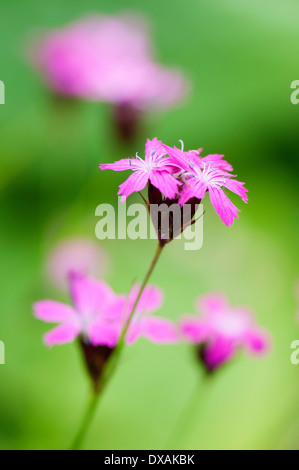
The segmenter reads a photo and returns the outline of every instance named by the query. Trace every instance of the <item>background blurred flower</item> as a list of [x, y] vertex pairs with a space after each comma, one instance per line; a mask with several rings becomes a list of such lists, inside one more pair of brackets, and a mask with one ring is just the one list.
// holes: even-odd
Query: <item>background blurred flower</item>
[[[103, 281], [98, 281], [81, 273], [73, 272], [70, 276], [70, 290], [73, 303], [73, 307], [56, 301], [48, 300], [39, 301], [34, 304], [34, 314], [40, 320], [51, 323], [59, 323], [59, 325], [45, 335], [44, 340], [47, 346], [70, 343], [80, 335], [84, 342], [96, 346], [107, 346], [113, 349], [117, 344], [123, 328], [129, 317], [139, 291], [137, 286], [133, 288], [128, 296], [115, 294], [109, 285]], [[129, 345], [134, 342], [142, 335], [154, 343], [171, 343], [178, 342], [179, 338], [176, 328], [171, 321], [157, 317], [153, 317], [149, 315], [161, 307], [163, 300], [163, 293], [159, 288], [152, 286], [147, 286], [144, 290], [138, 303], [135, 314], [130, 323], [126, 336], [126, 341]]]
[[[51, 346], [58, 344], [63, 344], [71, 342], [80, 335], [84, 338], [93, 343], [110, 345], [116, 341], [114, 330], [108, 326], [113, 319], [109, 307], [114, 299], [115, 294], [108, 284], [102, 281], [97, 281], [80, 273], [72, 273], [70, 276], [70, 290], [73, 303], [73, 306], [50, 300], [39, 301], [34, 304], [34, 313], [37, 318], [43, 321], [51, 323], [60, 323], [58, 326], [45, 335], [44, 340], [47, 346]], [[101, 322], [100, 337], [99, 334], [99, 328], [97, 340], [94, 335], [94, 324]]]
[[93, 88], [103, 72], [107, 69], [110, 71], [112, 65], [119, 60], [129, 59], [133, 61], [142, 59], [150, 54], [150, 44], [145, 25], [138, 17], [130, 16], [113, 16], [93, 15], [82, 19], [60, 29], [54, 30], [38, 38], [32, 43], [30, 51], [30, 59], [41, 73], [47, 85], [56, 93], [90, 99], [94, 92]]
[[94, 15], [80, 20], [61, 29], [51, 32], [36, 40], [31, 47], [30, 56], [31, 61], [40, 72], [46, 84], [57, 94], [76, 97], [88, 100], [108, 102], [115, 106], [114, 116], [120, 128], [120, 134], [123, 138], [130, 137], [134, 134], [140, 116], [139, 111], [155, 108], [164, 108], [173, 105], [187, 94], [189, 88], [189, 84], [180, 71], [163, 67], [154, 60], [146, 23], [135, 15], [124, 15], [114, 16]]
[[[163, 292], [157, 287], [148, 285], [143, 292], [137, 306], [136, 311], [129, 326], [126, 338], [126, 342], [130, 344], [134, 342], [141, 336], [143, 336], [152, 342], [158, 344], [177, 343], [179, 340], [178, 330], [173, 322], [164, 318], [151, 315], [147, 315], [159, 310], [163, 304], [164, 300]], [[125, 316], [128, 316], [136, 300], [139, 290], [139, 286], [134, 286], [129, 295], [128, 305], [124, 306]]]
[[269, 346], [269, 336], [267, 332], [255, 324], [252, 312], [246, 307], [232, 307], [223, 295], [214, 293], [200, 297], [197, 301], [196, 306], [198, 310], [203, 315], [197, 316], [187, 316], [182, 319], [181, 324], [181, 330], [185, 338], [192, 343], [198, 345], [199, 357], [208, 371], [213, 371], [232, 359], [237, 354], [238, 350], [243, 349], [250, 353], [257, 354], [262, 354], [266, 352]]
[[87, 275], [101, 278], [106, 271], [109, 263], [107, 254], [98, 244], [90, 240], [82, 238], [75, 238], [73, 239], [67, 239], [59, 243], [53, 248], [48, 257], [46, 264], [46, 274], [53, 283], [53, 284], [59, 288], [67, 289], [69, 285], [69, 276], [71, 272], [81, 272]]

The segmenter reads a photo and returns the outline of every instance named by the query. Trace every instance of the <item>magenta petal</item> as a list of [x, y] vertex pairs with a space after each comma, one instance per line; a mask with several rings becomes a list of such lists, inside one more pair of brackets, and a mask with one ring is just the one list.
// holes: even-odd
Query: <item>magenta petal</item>
[[201, 158], [201, 163], [206, 163], [211, 164], [219, 169], [231, 172], [233, 171], [233, 168], [227, 161], [223, 160], [224, 155], [214, 154], [210, 154], [205, 157]]
[[178, 191], [179, 182], [169, 173], [165, 171], [152, 170], [150, 174], [150, 180], [153, 186], [160, 190], [160, 191], [165, 197], [170, 199], [174, 199]]
[[135, 192], [142, 191], [140, 190], [144, 189], [147, 184], [149, 177], [147, 172], [145, 171], [140, 170], [136, 170], [126, 181], [119, 186], [119, 188], [118, 195], [122, 195], [121, 201], [124, 202], [128, 196]]
[[188, 152], [184, 152], [176, 147], [170, 147], [166, 145], [164, 145], [166, 151], [169, 156], [170, 160], [171, 163], [179, 170], [183, 170], [190, 171], [190, 162], [191, 160], [192, 162], [195, 157], [194, 153]]
[[184, 337], [190, 342], [196, 344], [200, 343], [205, 342], [210, 338], [211, 334], [211, 328], [208, 322], [202, 321], [194, 316], [184, 317], [180, 323], [180, 328]]
[[145, 161], [149, 161], [152, 156], [155, 160], [158, 158], [163, 156], [167, 154], [167, 152], [163, 143], [156, 138], [155, 138], [151, 140], [147, 139], [145, 146]]
[[194, 178], [190, 178], [187, 183], [184, 187], [182, 194], [179, 200], [179, 204], [182, 206], [184, 204], [190, 199], [194, 197], [198, 199], [203, 199], [205, 195], [207, 188], [206, 184], [205, 183]]
[[114, 299], [108, 304], [107, 309], [105, 309], [105, 319], [109, 320], [110, 321], [120, 321], [124, 320], [125, 316], [125, 312], [128, 311], [128, 303], [129, 305], [128, 299], [126, 295], [116, 295]]
[[33, 305], [34, 313], [35, 317], [45, 322], [54, 323], [67, 322], [71, 320], [76, 317], [76, 311], [70, 306], [56, 301], [48, 300], [45, 300], [37, 302]]
[[100, 321], [88, 326], [87, 333], [89, 338], [91, 342], [94, 346], [105, 345], [111, 348], [115, 347], [118, 341], [121, 331], [121, 323], [114, 323], [100, 322]]
[[[163, 305], [164, 297], [162, 290], [155, 286], [149, 285], [145, 287], [145, 288], [140, 298], [136, 309], [136, 313], [150, 313], [158, 310]], [[137, 297], [140, 287], [141, 286], [134, 286], [129, 295], [128, 310], [131, 310]]]
[[247, 331], [244, 336], [244, 340], [245, 346], [246, 346], [250, 349], [249, 350], [255, 353], [260, 354], [264, 353], [269, 349], [270, 345], [270, 338], [268, 334], [263, 330], [257, 327], [252, 327], [247, 330]]
[[202, 296], [197, 299], [196, 303], [196, 307], [199, 312], [207, 316], [217, 313], [224, 313], [229, 306], [228, 301], [225, 295], [220, 293], [214, 293], [208, 294]]
[[184, 186], [183, 191], [179, 199], [179, 205], [182, 206], [187, 203], [190, 199], [194, 197], [194, 192], [192, 187], [190, 187]]
[[248, 191], [244, 186], [245, 183], [243, 183], [233, 179], [227, 179], [225, 183], [225, 187], [236, 194], [239, 195], [244, 202], [248, 202], [248, 198], [247, 193]]
[[79, 325], [71, 324], [63, 324], [65, 325], [60, 325], [50, 331], [44, 335], [44, 341], [47, 346], [52, 346], [56, 344], [64, 344], [72, 342], [79, 335], [80, 331]]
[[211, 202], [216, 212], [220, 217], [226, 226], [232, 225], [234, 221], [234, 218], [238, 218], [238, 210], [228, 198], [222, 189], [217, 188], [209, 187], [209, 194]]
[[128, 333], [127, 340], [128, 344], [134, 342], [139, 336], [143, 336], [152, 342], [158, 344], [168, 344], [177, 343], [179, 340], [179, 336], [177, 331], [173, 323], [169, 320], [163, 318], [151, 316], [152, 317], [148, 317], [140, 319], [137, 324], [133, 324]]
[[109, 169], [115, 171], [122, 171], [131, 170], [135, 168], [140, 168], [140, 161], [134, 158], [129, 158], [125, 159], [122, 159], [113, 163], [107, 164], [101, 164], [99, 168], [102, 170], [105, 170]]
[[72, 298], [78, 312], [82, 314], [95, 312], [103, 310], [104, 306], [114, 298], [115, 294], [108, 284], [103, 281], [98, 281], [90, 277], [85, 276], [79, 273], [72, 273], [70, 277], [71, 293]]
[[229, 361], [234, 357], [236, 353], [236, 349], [233, 342], [220, 337], [219, 337], [211, 344], [207, 345], [204, 351], [204, 361], [207, 367], [211, 370], [215, 369], [220, 366]]

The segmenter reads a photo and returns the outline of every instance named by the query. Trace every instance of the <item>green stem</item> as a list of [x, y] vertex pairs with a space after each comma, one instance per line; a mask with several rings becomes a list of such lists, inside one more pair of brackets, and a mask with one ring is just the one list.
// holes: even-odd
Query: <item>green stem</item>
[[183, 444], [192, 433], [195, 424], [195, 420], [198, 420], [200, 412], [206, 401], [210, 387], [211, 380], [210, 376], [204, 375], [204, 382], [200, 381], [191, 391], [190, 395], [181, 412], [173, 429], [172, 433], [165, 449], [173, 450], [177, 447], [179, 449], [183, 448]]
[[96, 409], [99, 399], [102, 395], [94, 393], [92, 394], [84, 415], [83, 420], [79, 429], [77, 435], [76, 435], [71, 447], [70, 450], [77, 450], [81, 448], [84, 439], [87, 431], [90, 425]]
[[141, 285], [138, 294], [131, 311], [128, 319], [122, 331], [119, 341], [105, 367], [104, 366], [103, 374], [98, 385], [94, 391], [87, 408], [81, 425], [72, 445], [71, 450], [76, 450], [80, 448], [82, 444], [93, 417], [99, 400], [102, 396], [103, 392], [114, 373], [118, 364], [119, 358], [125, 344], [125, 336], [135, 312], [141, 296], [147, 284], [161, 253], [163, 247], [158, 244], [156, 251], [149, 268]]
[[141, 285], [136, 299], [128, 319], [124, 327], [121, 335], [119, 340], [119, 344], [124, 342], [124, 339], [128, 329], [131, 321], [133, 317], [140, 299], [143, 292], [148, 282], [154, 268], [158, 260], [163, 248], [164, 247], [159, 244], [158, 245], [155, 254], [152, 260], [151, 264]]
[[125, 344], [125, 336], [129, 327], [131, 321], [135, 313], [138, 304], [142, 294], [147, 284], [157, 262], [161, 254], [163, 247], [159, 243], [149, 268], [141, 285], [138, 294], [131, 311], [128, 319], [123, 329], [117, 345], [113, 353], [104, 370], [103, 377], [103, 381], [101, 388], [107, 384], [113, 374], [116, 367], [122, 350]]

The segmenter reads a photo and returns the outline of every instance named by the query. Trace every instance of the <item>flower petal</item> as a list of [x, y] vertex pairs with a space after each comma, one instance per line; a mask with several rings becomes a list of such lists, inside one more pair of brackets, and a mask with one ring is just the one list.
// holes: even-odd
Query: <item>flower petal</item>
[[185, 171], [190, 171], [191, 167], [190, 168], [190, 163], [192, 163], [196, 155], [192, 152], [184, 152], [176, 147], [177, 146], [171, 147], [164, 145], [166, 151], [169, 156], [171, 162], [177, 169]]
[[251, 352], [258, 354], [262, 354], [264, 353], [269, 349], [270, 345], [270, 339], [269, 334], [260, 328], [256, 327], [252, 327], [247, 330], [247, 331], [244, 336], [243, 340], [245, 344]]
[[225, 295], [220, 293], [213, 293], [207, 294], [202, 296], [197, 299], [196, 303], [196, 307], [198, 311], [206, 316], [212, 315], [216, 313], [217, 314], [225, 313], [229, 305], [228, 301]]
[[155, 138], [151, 140], [147, 139], [145, 146], [145, 161], [148, 161], [147, 162], [152, 158], [155, 160], [167, 154], [167, 152], [163, 143], [156, 138]]
[[237, 350], [233, 342], [228, 340], [221, 337], [218, 337], [213, 343], [206, 345], [203, 355], [203, 359], [205, 363], [209, 370], [213, 370], [217, 368], [227, 362], [231, 360], [236, 355]]
[[127, 159], [122, 159], [113, 163], [107, 164], [102, 164], [98, 167], [102, 170], [106, 170], [109, 169], [115, 171], [122, 171], [131, 170], [137, 168], [141, 169], [143, 166], [139, 160], [135, 158], [125, 158]]
[[189, 178], [186, 185], [184, 186], [182, 194], [179, 200], [179, 204], [182, 206], [183, 205], [190, 199], [194, 197], [198, 199], [203, 199], [205, 195], [207, 189], [207, 185], [202, 181], [199, 180], [195, 178]]
[[248, 190], [243, 186], [246, 184], [233, 179], [227, 179], [224, 185], [225, 187], [236, 194], [240, 196], [243, 201], [246, 202], [248, 201], [248, 197], [247, 194]]
[[176, 328], [174, 324], [169, 320], [163, 318], [151, 316], [151, 317], [142, 318], [135, 324], [133, 323], [129, 329], [127, 336], [126, 341], [129, 344], [133, 343], [138, 337], [143, 336], [152, 342], [158, 344], [171, 344], [179, 342], [179, 336]]
[[125, 319], [125, 313], [128, 309], [128, 299], [126, 295], [115, 295], [114, 299], [112, 299], [112, 301], [108, 303], [107, 307], [105, 310], [105, 318], [110, 321], [121, 321]]
[[234, 205], [228, 198], [222, 189], [217, 188], [209, 186], [209, 194], [211, 202], [216, 212], [220, 217], [226, 226], [232, 225], [234, 221], [234, 218], [238, 218], [238, 213], [239, 209], [237, 209]]
[[33, 305], [34, 313], [35, 317], [45, 322], [54, 323], [66, 322], [70, 321], [76, 317], [76, 312], [74, 308], [66, 304], [60, 302], [49, 300], [45, 300], [37, 302]]
[[152, 170], [150, 174], [150, 180], [153, 186], [160, 190], [160, 191], [165, 197], [170, 199], [174, 199], [178, 191], [179, 182], [169, 173], [165, 171]]
[[60, 325], [50, 331], [44, 335], [44, 341], [47, 346], [52, 346], [56, 344], [64, 344], [72, 342], [80, 333], [80, 327], [77, 325], [69, 323], [71, 324], [66, 324]]
[[194, 344], [198, 344], [207, 341], [211, 336], [211, 329], [209, 323], [204, 321], [199, 320], [196, 316], [186, 316], [181, 320], [180, 324], [180, 328], [184, 337], [190, 342]]
[[103, 311], [106, 305], [114, 299], [115, 295], [113, 291], [109, 285], [103, 281], [98, 281], [92, 278], [79, 273], [73, 272], [70, 277], [71, 295], [78, 312], [82, 314], [87, 313], [95, 313], [98, 311]]
[[[162, 290], [155, 286], [149, 285], [145, 287], [145, 288], [140, 298], [136, 309], [136, 313], [150, 313], [158, 310], [163, 305], [164, 297]], [[137, 297], [140, 287], [141, 286], [134, 286], [131, 291], [129, 295], [128, 310], [131, 310]]]
[[121, 202], [124, 202], [128, 196], [135, 192], [142, 191], [140, 190], [144, 189], [148, 181], [149, 177], [149, 176], [148, 172], [141, 170], [136, 170], [126, 181], [119, 186], [119, 188], [118, 195], [122, 195], [121, 200]]
[[88, 336], [91, 342], [94, 346], [105, 345], [111, 348], [115, 347], [118, 341], [121, 331], [121, 322], [110, 322], [112, 323], [104, 322], [99, 321], [92, 324], [88, 326], [87, 331]]
[[224, 171], [233, 172], [233, 168], [227, 161], [223, 160], [224, 155], [215, 154], [211, 154], [201, 158], [201, 163], [205, 163], [212, 164], [212, 166], [216, 167], [221, 170], [226, 170]]

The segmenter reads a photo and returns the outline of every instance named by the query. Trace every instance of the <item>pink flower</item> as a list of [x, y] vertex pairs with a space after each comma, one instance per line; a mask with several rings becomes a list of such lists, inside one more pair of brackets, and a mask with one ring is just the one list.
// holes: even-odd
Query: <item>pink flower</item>
[[267, 351], [269, 344], [269, 335], [255, 323], [252, 313], [245, 307], [232, 307], [224, 296], [219, 294], [209, 294], [198, 299], [197, 304], [197, 309], [203, 314], [200, 316], [187, 316], [182, 319], [181, 324], [181, 330], [185, 338], [192, 343], [199, 346], [200, 357], [208, 371], [212, 371], [232, 359], [240, 349], [244, 349], [250, 353], [258, 354], [259, 355]]
[[46, 267], [47, 275], [57, 287], [64, 289], [68, 287], [69, 281], [69, 276], [71, 272], [81, 272], [87, 275], [102, 277], [107, 267], [108, 262], [106, 253], [99, 246], [99, 245], [90, 240], [82, 238], [74, 238], [65, 240], [57, 244], [49, 254]]
[[103, 101], [115, 104], [129, 104], [135, 108], [142, 109], [170, 106], [185, 95], [188, 85], [180, 72], [162, 67], [153, 60], [151, 46], [145, 22], [135, 15], [125, 15], [113, 16], [95, 15], [81, 20], [56, 31], [51, 32], [38, 40], [32, 49], [31, 60], [41, 73], [49, 87], [59, 94], [72, 96], [95, 101]]
[[[122, 295], [116, 295], [108, 284], [77, 273], [73, 273], [70, 277], [70, 287], [73, 306], [50, 300], [38, 301], [34, 306], [34, 314], [38, 319], [51, 323], [59, 323], [59, 325], [45, 335], [44, 339], [46, 344], [50, 346], [72, 342], [79, 336], [86, 342], [94, 346], [107, 346], [114, 349], [118, 341], [123, 328], [128, 318], [137, 295], [136, 287], [132, 290], [128, 298]], [[147, 286], [144, 291], [137, 306], [136, 313], [129, 327], [125, 341], [130, 344], [142, 335], [151, 341], [158, 343], [170, 343], [178, 341], [178, 334], [173, 324], [168, 320], [148, 315], [157, 310], [163, 304], [163, 294], [157, 287]]]
[[[147, 286], [144, 291], [137, 306], [136, 312], [130, 324], [128, 331], [126, 340], [128, 344], [132, 344], [141, 336], [143, 336], [152, 342], [158, 344], [173, 343], [177, 343], [179, 340], [178, 332], [172, 321], [167, 319], [151, 315], [148, 315], [162, 307], [163, 301], [163, 296], [162, 292], [159, 288], [152, 286]], [[127, 312], [126, 316], [129, 314], [136, 299], [139, 290], [139, 286], [135, 286], [130, 293], [127, 307], [125, 307], [123, 311]]]
[[193, 198], [202, 200], [208, 191], [211, 202], [217, 213], [226, 226], [233, 225], [234, 218], [238, 218], [239, 209], [231, 202], [225, 193], [222, 188], [228, 189], [239, 196], [244, 202], [248, 202], [247, 190], [244, 186], [245, 183], [240, 182], [234, 179], [235, 175], [228, 173], [233, 170], [230, 164], [222, 159], [224, 155], [209, 155], [202, 158], [199, 151], [191, 151], [185, 152], [176, 148], [167, 147], [168, 153], [172, 162], [180, 169], [185, 179], [185, 183], [181, 190], [181, 195], [178, 204], [183, 205]]
[[[169, 206], [177, 202], [182, 206], [189, 202], [191, 206], [198, 205], [208, 192], [212, 204], [223, 222], [228, 226], [233, 224], [235, 218], [238, 218], [239, 209], [231, 202], [224, 191], [225, 188], [238, 195], [244, 202], [248, 202], [246, 183], [239, 182], [231, 172], [233, 168], [227, 161], [223, 160], [223, 155], [218, 154], [201, 157], [201, 150], [193, 150], [186, 152], [175, 147], [170, 147], [155, 139], [147, 140], [145, 152], [145, 162], [137, 156], [135, 158], [123, 159], [114, 163], [101, 165], [102, 170], [111, 169], [115, 171], [122, 171], [130, 169], [134, 172], [125, 182], [120, 185], [118, 194], [122, 196], [122, 203], [133, 192], [140, 191], [149, 185], [149, 203], [152, 204], [153, 200], [163, 202]], [[160, 191], [160, 197], [155, 190], [153, 195], [152, 186]], [[162, 195], [166, 197], [164, 201]]]
[[140, 157], [123, 159], [110, 164], [103, 164], [99, 166], [101, 170], [110, 169], [116, 171], [132, 170], [133, 174], [123, 183], [119, 187], [118, 195], [122, 195], [121, 201], [124, 202], [128, 196], [134, 192], [140, 191], [144, 189], [149, 181], [167, 198], [173, 199], [178, 191], [179, 181], [172, 176], [174, 169], [173, 165], [167, 156], [167, 152], [163, 143], [155, 138], [152, 140], [147, 140], [145, 148], [145, 160], [142, 160]]

